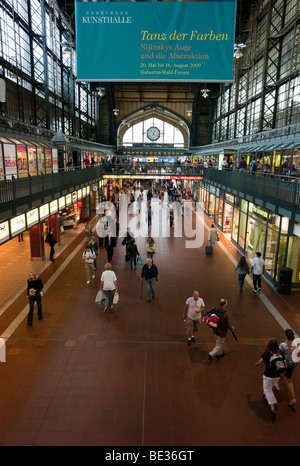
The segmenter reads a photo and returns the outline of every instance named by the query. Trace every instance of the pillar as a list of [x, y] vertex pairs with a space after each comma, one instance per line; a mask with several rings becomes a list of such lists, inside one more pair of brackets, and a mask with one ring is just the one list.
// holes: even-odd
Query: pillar
[[56, 214], [49, 217], [48, 222], [48, 229], [53, 228], [53, 235], [59, 245], [60, 243], [60, 222], [59, 215]]
[[31, 255], [31, 259], [40, 258], [45, 261], [45, 245], [44, 240], [43, 223], [39, 223], [29, 229], [30, 247]]

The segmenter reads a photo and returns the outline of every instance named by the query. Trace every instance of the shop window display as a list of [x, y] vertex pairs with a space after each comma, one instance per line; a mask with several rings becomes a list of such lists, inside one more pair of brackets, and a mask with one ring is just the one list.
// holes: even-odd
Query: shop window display
[[265, 246], [266, 228], [266, 224], [260, 222], [249, 216], [248, 218], [247, 231], [247, 236], [246, 247], [245, 249], [247, 253], [247, 257], [250, 259], [254, 258], [257, 251], [259, 251], [263, 254]]
[[287, 267], [291, 268], [293, 270], [292, 281], [294, 283], [300, 283], [300, 238], [297, 236], [292, 236], [289, 241], [287, 260]]
[[232, 239], [237, 243], [238, 243], [238, 239], [239, 223], [239, 210], [235, 208], [234, 209], [233, 216], [232, 233]]
[[285, 254], [287, 243], [287, 236], [285, 235], [281, 235], [280, 238], [280, 242], [278, 252], [277, 271], [275, 279], [279, 277], [279, 274], [281, 269], [284, 265]]
[[240, 217], [239, 233], [238, 242], [242, 249], [245, 249], [246, 228], [247, 220], [247, 216], [245, 213], [241, 212]]
[[268, 274], [272, 277], [276, 276], [275, 275], [276, 267], [277, 249], [279, 236], [279, 233], [270, 228], [268, 228], [267, 233], [266, 247], [265, 256], [265, 269]]

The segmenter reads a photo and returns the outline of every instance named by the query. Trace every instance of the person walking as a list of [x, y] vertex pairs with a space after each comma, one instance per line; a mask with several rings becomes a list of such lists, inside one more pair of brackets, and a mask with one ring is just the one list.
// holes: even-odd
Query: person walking
[[250, 273], [250, 269], [245, 257], [246, 256], [242, 256], [237, 265], [235, 269], [236, 272], [238, 269], [238, 281], [239, 285], [240, 293], [242, 293], [244, 284], [244, 282], [246, 275]]
[[218, 240], [218, 232], [213, 223], [211, 226], [211, 229], [209, 231], [208, 242], [209, 240], [211, 247], [212, 245], [213, 254], [215, 251], [215, 244]]
[[112, 270], [112, 266], [110, 262], [109, 262], [105, 264], [105, 269], [102, 273], [100, 281], [100, 290], [104, 290], [103, 291], [105, 298], [104, 308], [104, 312], [107, 312], [108, 308], [111, 310], [113, 309], [113, 299], [115, 294], [118, 290], [118, 286], [117, 279], [115, 272]]
[[49, 244], [50, 248], [50, 261], [55, 261], [54, 256], [55, 251], [54, 247], [57, 242], [54, 236], [53, 232], [53, 228], [50, 228], [48, 234], [47, 234], [45, 242]]
[[261, 252], [256, 252], [256, 257], [252, 260], [251, 273], [253, 273], [253, 290], [254, 292], [261, 291], [261, 277], [265, 270], [265, 263], [263, 259], [261, 257]]
[[130, 266], [130, 270], [133, 270], [135, 267], [136, 269], [137, 261], [137, 256], [139, 256], [140, 255], [135, 241], [135, 238], [131, 238], [127, 246], [127, 253], [129, 256]]
[[244, 156], [242, 156], [238, 166], [239, 173], [245, 173], [247, 170], [247, 163], [244, 158]]
[[152, 237], [148, 237], [147, 242], [146, 248], [147, 252], [147, 258], [150, 258], [153, 262], [153, 256], [155, 253], [155, 242], [153, 238]]
[[186, 323], [187, 339], [187, 345], [189, 346], [196, 341], [194, 334], [198, 331], [201, 324], [201, 318], [202, 314], [201, 313], [205, 308], [205, 304], [202, 298], [199, 297], [199, 292], [194, 290], [193, 296], [188, 298], [186, 301], [183, 312], [183, 319]]
[[95, 279], [94, 262], [96, 256], [89, 244], [87, 244], [83, 253], [82, 258], [84, 260], [85, 264], [85, 269], [87, 281], [88, 282], [85, 283], [90, 284], [91, 277]]
[[151, 299], [155, 299], [155, 283], [158, 279], [157, 280], [158, 275], [158, 271], [157, 267], [150, 258], [148, 258], [142, 269], [141, 276], [141, 280], [145, 279], [146, 284], [147, 288], [147, 303], [151, 301]]
[[34, 304], [37, 303], [38, 312], [38, 316], [39, 320], [42, 320], [42, 313], [41, 294], [43, 291], [43, 285], [42, 281], [35, 272], [30, 272], [27, 282], [27, 296], [29, 300], [29, 311], [27, 319], [27, 325], [32, 327], [33, 318]]
[[97, 267], [97, 257], [99, 249], [99, 247], [95, 237], [93, 236], [92, 235], [90, 242], [89, 241], [89, 246], [94, 253], [95, 255], [94, 264], [94, 268], [96, 271]]
[[148, 229], [150, 229], [152, 225], [152, 211], [151, 204], [152, 203], [148, 202], [147, 209], [147, 215]]
[[273, 338], [270, 338], [263, 353], [261, 357], [255, 364], [256, 367], [264, 363], [265, 365], [265, 370], [263, 374], [263, 398], [269, 405], [271, 410], [272, 418], [275, 419], [277, 412], [277, 407], [276, 409], [277, 401], [273, 391], [273, 387], [278, 386], [279, 381], [281, 377], [276, 370], [275, 372], [271, 363], [271, 358], [273, 359], [274, 355], [280, 358], [280, 351], [277, 339]]
[[279, 350], [283, 353], [287, 366], [285, 377], [283, 378], [282, 382], [287, 392], [289, 397], [289, 401], [288, 406], [294, 411], [296, 408], [296, 402], [294, 386], [291, 378], [294, 370], [298, 363], [294, 360], [293, 355], [294, 351], [298, 349], [297, 343], [293, 340], [295, 340], [294, 333], [292, 329], [285, 329], [285, 341], [279, 344]]
[[213, 309], [214, 313], [219, 317], [219, 320], [216, 328], [213, 328], [213, 332], [216, 340], [216, 344], [212, 351], [209, 352], [208, 360], [211, 360], [213, 356], [220, 358], [224, 356], [223, 348], [227, 334], [228, 330], [234, 330], [234, 326], [231, 324], [231, 320], [230, 316], [228, 312], [225, 308], [226, 308], [228, 303], [226, 299], [222, 298], [219, 303], [220, 304]]
[[112, 236], [111, 230], [109, 228], [107, 231], [108, 235], [105, 237], [104, 246], [106, 248], [107, 252], [107, 261], [110, 262], [111, 262], [113, 257], [114, 249], [116, 246], [116, 238]]

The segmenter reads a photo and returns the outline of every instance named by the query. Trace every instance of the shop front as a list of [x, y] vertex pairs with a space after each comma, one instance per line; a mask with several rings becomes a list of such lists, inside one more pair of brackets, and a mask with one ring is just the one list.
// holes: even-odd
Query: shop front
[[293, 269], [293, 285], [300, 284], [300, 261], [299, 257], [300, 245], [300, 228], [295, 228], [296, 234], [291, 233], [290, 220], [287, 218], [276, 214], [250, 202], [216, 188], [203, 183], [200, 189], [199, 197], [202, 202], [202, 207], [204, 211], [209, 217], [214, 219], [215, 224], [220, 228], [227, 237], [247, 258], [251, 262], [258, 251], [262, 253], [262, 257], [265, 261], [265, 269], [266, 273], [275, 283], [278, 279], [281, 269], [286, 266]]

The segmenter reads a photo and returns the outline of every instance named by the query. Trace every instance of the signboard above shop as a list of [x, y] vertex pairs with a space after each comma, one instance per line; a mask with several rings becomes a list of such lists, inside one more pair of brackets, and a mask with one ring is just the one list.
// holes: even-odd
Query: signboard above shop
[[226, 82], [233, 80], [233, 60], [236, 13], [236, 0], [176, 1], [125, 1], [121, 2], [85, 1], [76, 0], [76, 32], [77, 76], [79, 81], [165, 81]]

